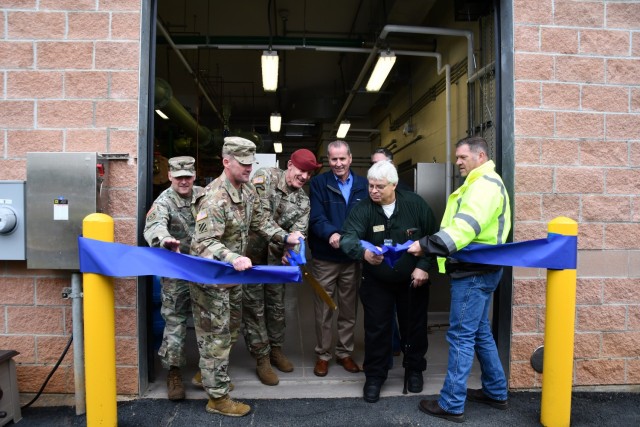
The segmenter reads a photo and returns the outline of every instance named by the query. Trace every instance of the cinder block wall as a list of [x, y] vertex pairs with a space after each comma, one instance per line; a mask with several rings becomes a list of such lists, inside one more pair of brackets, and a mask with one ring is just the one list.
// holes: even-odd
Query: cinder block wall
[[[515, 241], [544, 237], [548, 220], [561, 214], [579, 222], [579, 254], [574, 375], [574, 385], [640, 385], [640, 28], [640, 2], [582, 0], [514, 0], [516, 170], [515, 175]], [[534, 349], [543, 344], [546, 271], [515, 269], [512, 346], [510, 386], [514, 388], [541, 387], [541, 377], [530, 368], [529, 359]]]
[[[38, 151], [68, 152], [87, 151], [106, 153], [128, 153], [131, 160], [110, 162], [108, 214], [114, 217], [116, 241], [136, 244], [137, 152], [141, 0], [102, 0], [80, 1], [48, 0], [3, 0], [0, 16], [0, 180], [26, 180], [26, 153]], [[20, 351], [16, 358], [20, 392], [34, 392], [38, 390], [69, 339], [72, 327], [70, 302], [61, 298], [62, 287], [70, 286], [70, 271], [27, 270], [25, 262], [0, 261], [0, 348]], [[136, 285], [134, 280], [116, 280], [116, 331], [118, 394], [134, 394], [138, 392], [138, 352], [136, 322]], [[44, 391], [51, 393], [73, 392], [73, 350], [70, 351]]]

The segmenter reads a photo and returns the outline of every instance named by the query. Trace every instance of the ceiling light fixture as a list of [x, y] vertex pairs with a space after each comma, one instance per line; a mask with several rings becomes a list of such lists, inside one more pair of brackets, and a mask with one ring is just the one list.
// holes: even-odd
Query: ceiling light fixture
[[281, 129], [281, 121], [282, 119], [280, 114], [278, 113], [272, 113], [270, 117], [270, 131], [276, 133], [280, 131]]
[[165, 114], [159, 109], [156, 109], [155, 112], [163, 119], [167, 120], [170, 118]]
[[283, 149], [282, 142], [278, 141], [274, 141], [276, 142], [273, 142], [273, 146], [274, 152], [278, 154], [282, 152], [282, 147]]
[[277, 52], [269, 50], [270, 51], [263, 51], [261, 59], [262, 73], [262, 77], [263, 87], [264, 91], [271, 92], [276, 91], [278, 83], [278, 70], [279, 58]]
[[346, 120], [342, 120], [340, 124], [336, 135], [339, 139], [345, 138], [347, 134], [350, 127], [350, 122]]
[[395, 54], [390, 51], [385, 52], [381, 52], [370, 78], [366, 86], [366, 91], [375, 92], [379, 91], [391, 70], [396, 60]]

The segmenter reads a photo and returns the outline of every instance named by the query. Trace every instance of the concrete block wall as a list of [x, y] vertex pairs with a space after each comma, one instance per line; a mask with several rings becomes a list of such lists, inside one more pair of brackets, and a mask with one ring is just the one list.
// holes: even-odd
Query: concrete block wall
[[[130, 161], [111, 161], [109, 181], [109, 203], [107, 213], [114, 218], [116, 241], [136, 245], [136, 207], [141, 4], [141, 0], [3, 0], [0, 12], [0, 180], [26, 180], [26, 152], [43, 151], [61, 152], [93, 151], [101, 153], [129, 153]], [[68, 341], [72, 328], [70, 301], [61, 299], [61, 288], [70, 285], [71, 272], [54, 270], [27, 270], [25, 262], [0, 261], [0, 348], [15, 349], [21, 353], [16, 358], [20, 392], [34, 392], [38, 390]], [[117, 390], [119, 394], [138, 394], [138, 351], [136, 321], [136, 282], [132, 279], [115, 280], [116, 314]], [[71, 349], [44, 391], [51, 393], [73, 393], [73, 352]]]
[[[548, 220], [561, 214], [579, 222], [579, 254], [575, 344], [574, 385], [640, 385], [640, 48], [640, 1], [562, 0], [514, 0], [515, 128], [515, 241], [544, 237]], [[543, 344], [546, 271], [531, 269], [515, 269], [510, 387], [515, 388], [541, 387], [541, 377], [530, 368], [529, 359], [534, 349]]]

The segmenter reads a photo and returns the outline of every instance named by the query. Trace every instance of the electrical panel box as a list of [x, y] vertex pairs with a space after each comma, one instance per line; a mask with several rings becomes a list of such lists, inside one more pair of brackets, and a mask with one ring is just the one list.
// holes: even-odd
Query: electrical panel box
[[102, 211], [106, 204], [106, 195], [102, 190], [106, 173], [107, 162], [99, 159], [97, 153], [27, 153], [27, 180], [26, 184], [27, 228], [27, 267], [38, 269], [62, 269], [77, 270], [79, 266], [77, 239], [82, 233], [83, 220], [87, 215]]
[[25, 220], [25, 181], [0, 181], [0, 260], [25, 260], [26, 255]]

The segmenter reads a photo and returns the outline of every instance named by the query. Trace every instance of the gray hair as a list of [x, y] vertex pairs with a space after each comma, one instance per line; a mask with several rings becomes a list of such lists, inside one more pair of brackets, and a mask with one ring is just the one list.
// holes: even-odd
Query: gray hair
[[367, 180], [382, 180], [386, 179], [390, 184], [398, 184], [398, 176], [397, 171], [394, 165], [389, 161], [379, 161], [371, 166], [367, 174]]
[[342, 140], [337, 140], [330, 142], [327, 147], [327, 153], [328, 155], [330, 149], [334, 148], [337, 149], [344, 146], [347, 150], [347, 155], [351, 155], [350, 147], [349, 146], [347, 142]]

